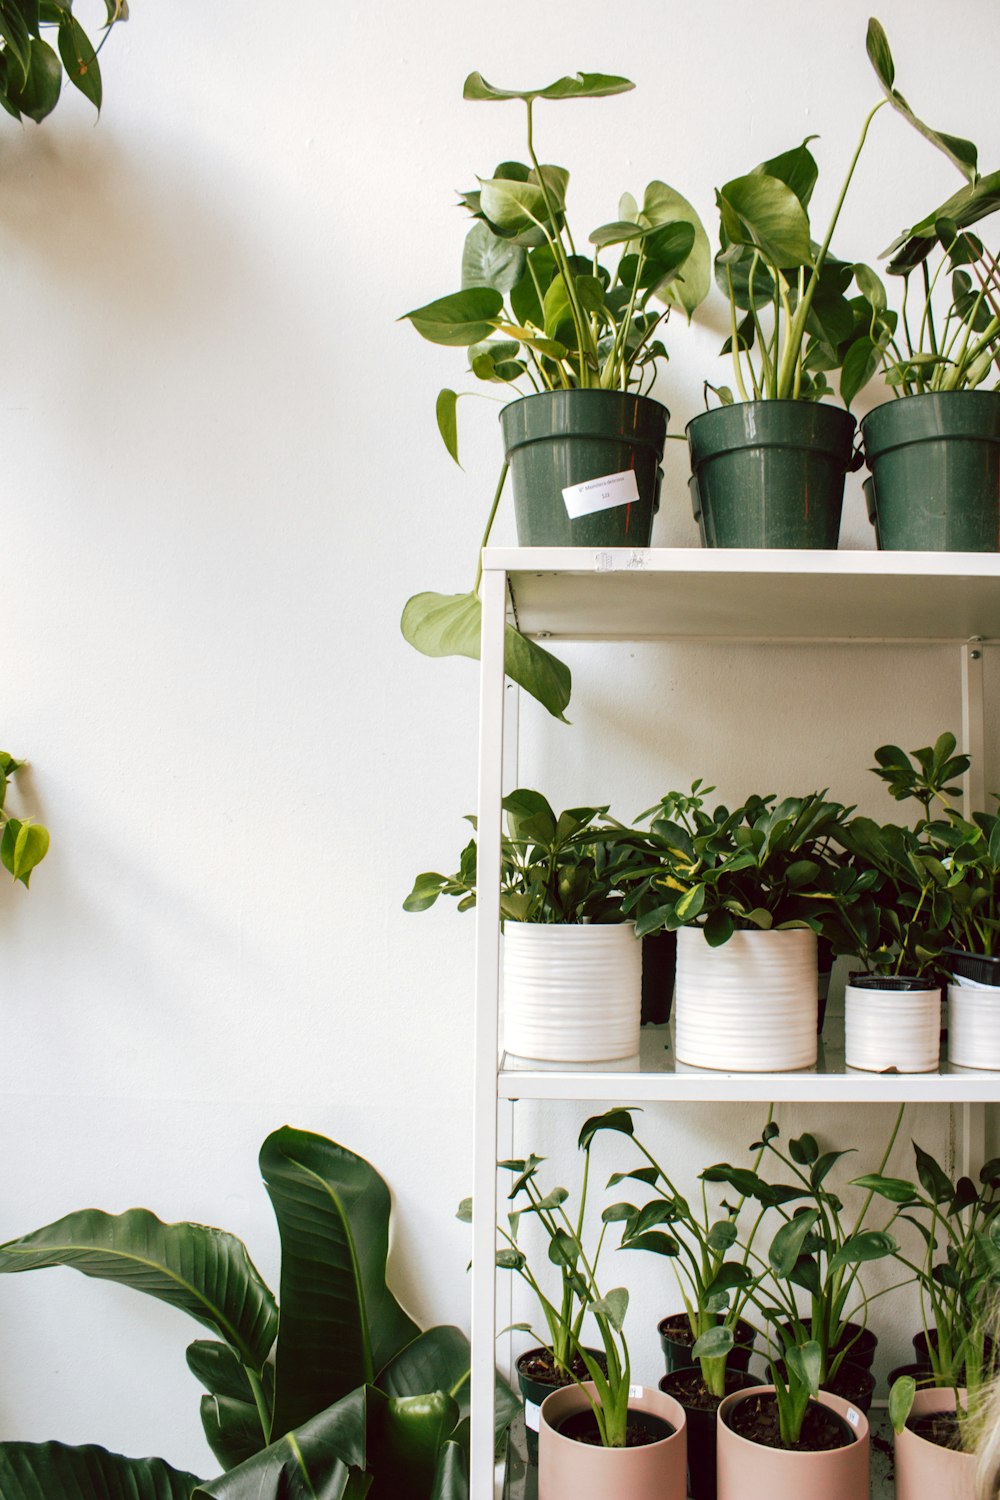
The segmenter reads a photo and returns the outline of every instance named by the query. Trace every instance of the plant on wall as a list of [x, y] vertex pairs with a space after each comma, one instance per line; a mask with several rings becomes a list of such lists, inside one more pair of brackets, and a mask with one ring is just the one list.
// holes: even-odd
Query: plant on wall
[[[0, 105], [17, 120], [25, 116], [39, 123], [49, 115], [59, 101], [63, 75], [99, 110], [104, 96], [98, 55], [114, 25], [128, 19], [128, 0], [104, 0], [106, 15], [102, 37], [96, 49], [72, 10], [72, 0], [0, 0]], [[45, 38], [45, 33], [54, 33], [55, 48]]]
[[[206, 1389], [200, 1411], [207, 1440], [224, 1473], [209, 1482], [175, 1470], [158, 1459], [129, 1459], [99, 1448], [13, 1442], [0, 1443], [0, 1495], [9, 1500], [73, 1494], [79, 1500], [286, 1500], [294, 1496], [339, 1500], [392, 1500], [403, 1493], [417, 1500], [466, 1500], [469, 1387], [469, 1341], [456, 1327], [419, 1328], [401, 1307], [386, 1282], [390, 1205], [388, 1186], [366, 1160], [321, 1136], [286, 1127], [269, 1135], [260, 1152], [260, 1168], [276, 1215], [282, 1244], [281, 1311], [240, 1240], [220, 1230], [192, 1223], [165, 1224], [143, 1208], [112, 1215], [88, 1209], [0, 1246], [0, 1274], [61, 1266], [139, 1290], [187, 1313], [214, 1335], [188, 1346], [188, 1366]], [[512, 1391], [498, 1381], [498, 1432], [505, 1430], [515, 1407]]]
[[25, 762], [13, 758], [6, 752], [0, 750], [0, 855], [0, 862], [14, 880], [19, 881], [27, 888], [30, 882], [31, 873], [44, 858], [49, 848], [50, 835], [45, 827], [28, 819], [19, 819], [10, 814], [5, 805], [10, 782]]

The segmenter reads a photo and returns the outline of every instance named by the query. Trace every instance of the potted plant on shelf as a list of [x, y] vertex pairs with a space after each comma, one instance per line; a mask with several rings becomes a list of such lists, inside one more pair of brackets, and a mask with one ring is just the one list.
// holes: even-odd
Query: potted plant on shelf
[[949, 159], [965, 180], [957, 192], [898, 237], [886, 252], [889, 276], [903, 280], [900, 314], [886, 314], [886, 292], [873, 280], [872, 327], [855, 356], [868, 375], [880, 366], [896, 399], [878, 406], [861, 421], [865, 455], [872, 476], [864, 483], [879, 548], [996, 552], [1000, 540], [1000, 262], [970, 228], [994, 213], [1000, 202], [1000, 171], [980, 175], [976, 145], [931, 129], [916, 117], [895, 86], [895, 67], [884, 29], [873, 19], [868, 32], [868, 55], [890, 104]]
[[857, 1179], [855, 1184], [886, 1199], [920, 1231], [925, 1250], [917, 1263], [897, 1250], [896, 1257], [917, 1277], [924, 1327], [914, 1340], [915, 1349], [924, 1354], [933, 1372], [934, 1388], [919, 1390], [912, 1375], [897, 1379], [890, 1393], [890, 1410], [896, 1435], [896, 1492], [899, 1500], [934, 1500], [943, 1494], [972, 1498], [978, 1423], [995, 1374], [993, 1346], [989, 1333], [1000, 1283], [1000, 1196], [1000, 1160], [988, 1161], [980, 1171], [978, 1186], [966, 1176], [953, 1183], [935, 1159], [914, 1143], [918, 1183], [877, 1173]]
[[[501, 90], [473, 72], [465, 81], [464, 98], [475, 101], [523, 101], [527, 111], [527, 162], [505, 161], [459, 200], [473, 218], [462, 256], [462, 289], [404, 315], [422, 336], [435, 343], [467, 349], [471, 374], [487, 386], [518, 396], [501, 411], [505, 458], [479, 550], [487, 544], [509, 468], [520, 544], [648, 547], [661, 481], [660, 463], [669, 413], [649, 392], [667, 358], [662, 329], [673, 308], [689, 317], [708, 292], [710, 252], [707, 236], [690, 202], [658, 179], [647, 185], [641, 204], [628, 193], [619, 200], [617, 218], [593, 231], [581, 255], [566, 215], [567, 170], [540, 162], [534, 146], [534, 102], [595, 99], [632, 90], [629, 79], [601, 74], [576, 74], [537, 90]], [[401, 631], [409, 643], [427, 655], [479, 655], [480, 568], [471, 591], [454, 595], [423, 591], [407, 601]], [[569, 702], [570, 673], [555, 657], [510, 630], [506, 638], [507, 673], [559, 718]], [[437, 397], [437, 423], [448, 450], [458, 462], [457, 393], [445, 388]]]
[[6, 799], [11, 780], [26, 762], [14, 759], [6, 752], [0, 752], [0, 861], [13, 879], [29, 887], [31, 873], [44, 858], [49, 848], [50, 835], [45, 827], [29, 819], [13, 817], [6, 807]]
[[949, 1060], [964, 1067], [993, 1068], [1000, 1066], [1000, 815], [976, 810], [968, 820], [954, 804], [961, 791], [954, 779], [969, 769], [970, 757], [955, 754], [956, 740], [951, 733], [940, 736], [935, 745], [908, 753], [890, 744], [877, 750], [875, 773], [886, 782], [895, 800], [917, 800], [924, 813], [914, 826], [914, 834], [927, 853], [921, 856], [922, 869], [934, 880], [933, 895], [928, 897], [936, 941], [941, 947], [940, 966], [955, 976], [949, 987]]
[[[667, 1370], [658, 1387], [682, 1405], [687, 1417], [689, 1492], [697, 1500], [714, 1500], [716, 1489], [716, 1411], [724, 1396], [756, 1382], [747, 1372], [756, 1330], [743, 1318], [755, 1272], [748, 1265], [754, 1234], [734, 1257], [729, 1256], [739, 1237], [736, 1220], [747, 1195], [744, 1183], [737, 1203], [710, 1210], [706, 1195], [699, 1215], [631, 1128], [621, 1132], [631, 1136], [646, 1165], [612, 1174], [608, 1188], [639, 1182], [657, 1195], [645, 1204], [617, 1203], [605, 1209], [605, 1220], [622, 1221], [621, 1249], [647, 1251], [670, 1259], [685, 1311], [662, 1319], [658, 1327]], [[591, 1122], [598, 1129], [622, 1130], [621, 1115], [632, 1116], [617, 1108]]]
[[[853, 365], [853, 347], [882, 323], [883, 314], [868, 305], [874, 281], [866, 267], [836, 260], [830, 246], [873, 117], [886, 102], [882, 100], [869, 112], [821, 245], [813, 240], [808, 210], [819, 171], [807, 140], [726, 183], [716, 194], [720, 215], [720, 247], [715, 259], [715, 277], [729, 304], [729, 334], [721, 353], [731, 355], [735, 388], [710, 386], [723, 404], [694, 418], [687, 427], [692, 466], [692, 496], [704, 543], [710, 546], [837, 548], [845, 474], [855, 464], [852, 454], [855, 420], [849, 413], [822, 403], [832, 392], [826, 375]], [[842, 391], [847, 406], [863, 382], [858, 380]]]
[[638, 936], [668, 928], [679, 933], [675, 994], [677, 1058], [687, 1065], [738, 1070], [784, 1070], [814, 1066], [817, 1054], [817, 934], [831, 905], [841, 899], [833, 882], [837, 863], [830, 843], [848, 810], [817, 793], [803, 798], [752, 797], [732, 811], [724, 806], [706, 812], [703, 793], [697, 783], [690, 794], [671, 793], [642, 817], [651, 821], [642, 835], [642, 858], [620, 875], [628, 890], [622, 911], [635, 916]]
[[[99, 111], [103, 96], [99, 54], [114, 24], [128, 19], [128, 0], [105, 0], [106, 18], [103, 36], [96, 49], [72, 10], [72, 0], [54, 0], [50, 4], [27, 3], [23, 0], [0, 0], [0, 60], [0, 105], [17, 120], [25, 116], [39, 123], [52, 112], [59, 100], [63, 74]], [[51, 46], [43, 33], [55, 31], [56, 49]]]
[[[619, 853], [612, 838], [597, 836], [596, 821], [608, 808], [572, 808], [557, 816], [543, 795], [530, 789], [517, 789], [502, 800], [507, 825], [501, 840], [501, 914], [503, 925], [503, 1030], [505, 1050], [517, 1056], [552, 1062], [598, 1062], [630, 1057], [638, 1052], [641, 1003], [641, 947], [622, 909], [621, 879], [635, 852], [631, 847]], [[403, 906], [408, 911], [425, 911], [443, 894], [458, 898], [459, 910], [469, 910], [476, 902], [477, 846], [473, 838], [463, 851], [458, 872], [450, 877], [429, 871], [419, 875]]]

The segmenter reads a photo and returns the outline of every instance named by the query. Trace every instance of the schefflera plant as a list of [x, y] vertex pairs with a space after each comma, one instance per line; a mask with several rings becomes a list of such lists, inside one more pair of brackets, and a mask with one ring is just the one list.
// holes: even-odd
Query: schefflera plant
[[[635, 84], [621, 76], [579, 72], [536, 90], [500, 90], [474, 71], [465, 81], [464, 99], [491, 102], [521, 101], [526, 107], [526, 161], [506, 160], [459, 199], [473, 219], [463, 250], [461, 289], [404, 315], [427, 341], [468, 351], [469, 373], [492, 389], [502, 388], [514, 396], [554, 390], [597, 389], [648, 393], [668, 355], [661, 332], [673, 309], [689, 318], [710, 290], [709, 239], [694, 208], [678, 191], [658, 179], [647, 184], [641, 204], [628, 192], [618, 202], [618, 218], [597, 228], [579, 246], [567, 219], [568, 170], [539, 160], [534, 141], [534, 102], [596, 99], [631, 91]], [[461, 594], [419, 593], [407, 602], [400, 622], [404, 638], [425, 655], [479, 658], [481, 555], [472, 589]], [[506, 674], [561, 719], [572, 691], [569, 669], [553, 655], [508, 627], [505, 637]], [[437, 395], [437, 425], [450, 455], [458, 462], [457, 391], [446, 387]], [[502, 467], [479, 549], [487, 545], [506, 481], [507, 465]]]
[[[115, 24], [128, 19], [128, 0], [105, 0], [106, 16], [103, 35], [96, 49], [74, 13], [70, 0], [0, 0], [0, 106], [19, 121], [23, 115], [39, 123], [51, 113], [59, 101], [64, 70], [71, 83], [99, 110], [102, 104], [103, 90], [98, 54]], [[46, 39], [44, 33], [55, 33], [55, 49]]]

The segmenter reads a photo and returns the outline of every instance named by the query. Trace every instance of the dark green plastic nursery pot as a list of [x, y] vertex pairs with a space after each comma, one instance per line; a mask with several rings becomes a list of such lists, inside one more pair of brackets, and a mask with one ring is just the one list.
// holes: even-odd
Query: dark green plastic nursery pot
[[[500, 414], [505, 454], [509, 462], [519, 545], [526, 546], [649, 547], [662, 476], [661, 463], [669, 412], [652, 398], [621, 392], [575, 389], [534, 394], [507, 405]], [[571, 519], [563, 495], [563, 489], [621, 473], [633, 470], [639, 499]]]
[[714, 547], [834, 549], [838, 546], [845, 474], [851, 466], [855, 420], [850, 414], [832, 406], [787, 400], [745, 402], [708, 411], [691, 420], [687, 428], [693, 477], [690, 491], [704, 546]]
[[883, 550], [995, 552], [1000, 549], [1000, 391], [958, 391], [898, 398], [874, 409], [861, 423], [867, 464], [872, 474], [864, 486], [878, 547]]

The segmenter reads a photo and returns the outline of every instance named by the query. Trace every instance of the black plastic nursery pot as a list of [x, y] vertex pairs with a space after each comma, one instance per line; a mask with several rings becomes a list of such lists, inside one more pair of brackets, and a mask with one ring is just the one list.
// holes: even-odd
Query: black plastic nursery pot
[[[505, 454], [510, 467], [518, 539], [520, 546], [649, 547], [662, 479], [661, 463], [669, 413], [658, 401], [632, 393], [585, 389], [530, 394], [502, 408], [500, 418]], [[567, 502], [563, 490], [587, 485], [587, 494]], [[569, 504], [585, 513], [570, 515]]]
[[672, 1008], [676, 966], [677, 940], [675, 932], [664, 931], [642, 939], [641, 1025], [664, 1025], [669, 1022]]
[[978, 983], [1000, 988], [1000, 956], [990, 956], [971, 954], [958, 949], [946, 949], [943, 956], [947, 961], [952, 974]]
[[955, 391], [898, 398], [876, 408], [862, 420], [861, 428], [870, 476], [864, 486], [878, 548], [887, 550], [996, 552], [1000, 546], [1000, 391]]
[[[667, 1374], [692, 1367], [697, 1363], [692, 1356], [694, 1340], [686, 1313], [678, 1313], [666, 1317], [659, 1322], [658, 1328]], [[728, 1356], [728, 1369], [746, 1373], [753, 1348], [756, 1333], [750, 1324], [740, 1321], [735, 1328], [735, 1346]]]
[[[913, 1335], [912, 1343], [917, 1363], [931, 1370], [929, 1346], [936, 1350], [936, 1328], [928, 1331], [922, 1330]], [[991, 1362], [993, 1357], [994, 1341], [990, 1336], [984, 1335], [984, 1357], [987, 1364]]]
[[833, 406], [790, 400], [770, 400], [740, 403], [708, 411], [692, 419], [687, 428], [693, 476], [692, 499], [704, 546], [714, 547], [834, 549], [838, 546], [845, 476], [852, 463], [855, 418]]
[[[717, 1500], [717, 1421], [718, 1401], [707, 1396], [699, 1375], [695, 1377], [702, 1394], [695, 1405], [690, 1388], [694, 1371], [690, 1368], [680, 1368], [660, 1378], [659, 1389], [674, 1398], [684, 1409], [686, 1417], [688, 1477], [688, 1493], [692, 1500]], [[744, 1371], [727, 1368], [725, 1388], [726, 1395], [758, 1385], [760, 1380]]]
[[[843, 1325], [843, 1335], [829, 1352], [832, 1358], [846, 1349], [845, 1360], [870, 1371], [872, 1367], [878, 1342], [878, 1336], [871, 1330], [855, 1323], [849, 1322]], [[781, 1329], [788, 1337], [794, 1337], [795, 1330], [786, 1323]], [[811, 1332], [811, 1323], [809, 1319], [803, 1319], [802, 1324], [808, 1336]]]
[[[538, 1410], [546, 1397], [554, 1390], [561, 1388], [570, 1382], [556, 1378], [538, 1379], [525, 1372], [522, 1366], [540, 1358], [548, 1361], [548, 1351], [539, 1346], [525, 1351], [515, 1363], [520, 1393], [525, 1404], [525, 1432], [528, 1461], [531, 1465], [538, 1465]], [[586, 1353], [603, 1365], [604, 1361], [604, 1352], [587, 1348]], [[590, 1378], [581, 1360], [579, 1373], [582, 1379]]]

